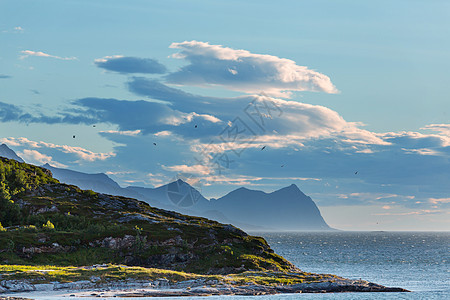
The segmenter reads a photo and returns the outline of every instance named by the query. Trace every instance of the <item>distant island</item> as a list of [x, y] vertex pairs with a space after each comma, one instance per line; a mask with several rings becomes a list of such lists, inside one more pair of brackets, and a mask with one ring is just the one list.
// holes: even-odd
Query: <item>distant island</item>
[[[274, 252], [263, 238], [249, 235], [236, 227], [199, 217], [194, 217], [153, 207], [146, 203], [135, 199], [98, 193], [91, 190], [83, 190], [76, 186], [60, 183], [48, 169], [0, 157], [0, 277], [0, 293], [44, 291], [70, 291], [80, 296], [109, 287], [109, 293], [95, 292], [98, 296], [162, 296], [255, 295], [282, 293], [317, 292], [344, 292], [348, 291], [367, 292], [379, 291], [390, 292], [407, 291], [400, 288], [390, 288], [361, 280], [350, 280], [333, 275], [308, 273], [302, 271], [285, 259]], [[141, 290], [130, 292], [129, 288]]]

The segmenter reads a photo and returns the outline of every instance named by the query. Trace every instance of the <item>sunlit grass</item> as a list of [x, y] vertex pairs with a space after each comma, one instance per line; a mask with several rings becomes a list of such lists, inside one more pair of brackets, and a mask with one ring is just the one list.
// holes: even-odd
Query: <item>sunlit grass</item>
[[309, 273], [266, 272], [246, 272], [238, 274], [220, 275], [202, 275], [177, 271], [152, 268], [134, 267], [108, 264], [108, 265], [85, 267], [66, 267], [47, 265], [34, 266], [20, 265], [0, 265], [0, 274], [3, 279], [26, 279], [35, 284], [40, 283], [61, 282], [63, 283], [84, 280], [91, 280], [94, 276], [97, 283], [104, 283], [116, 281], [134, 280], [151, 281], [162, 278], [166, 279], [173, 283], [189, 280], [200, 279], [211, 280], [215, 280], [219, 283], [229, 283], [237, 285], [242, 285], [250, 283], [265, 285], [287, 285], [317, 281], [323, 279], [323, 275], [317, 275]]

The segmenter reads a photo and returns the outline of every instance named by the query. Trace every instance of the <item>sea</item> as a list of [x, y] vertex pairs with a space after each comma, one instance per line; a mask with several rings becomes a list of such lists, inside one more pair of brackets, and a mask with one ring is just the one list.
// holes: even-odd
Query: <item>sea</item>
[[[450, 300], [450, 232], [387, 232], [383, 231], [365, 232], [351, 232], [337, 231], [335, 232], [270, 232], [254, 232], [250, 234], [263, 236], [274, 250], [304, 271], [316, 273], [324, 273], [333, 274], [352, 279], [362, 279], [388, 286], [409, 289], [412, 293], [341, 293], [319, 294], [287, 294], [264, 296], [235, 296], [207, 297], [208, 300], [218, 299], [237, 300], [261, 300], [274, 299], [279, 300], [308, 299], [423, 299]], [[68, 299], [70, 298], [48, 297], [28, 295], [28, 297], [36, 299]], [[181, 299], [174, 297], [166, 297], [162, 299]], [[199, 298], [182, 297], [187, 300]], [[123, 298], [128, 300], [133, 298]]]

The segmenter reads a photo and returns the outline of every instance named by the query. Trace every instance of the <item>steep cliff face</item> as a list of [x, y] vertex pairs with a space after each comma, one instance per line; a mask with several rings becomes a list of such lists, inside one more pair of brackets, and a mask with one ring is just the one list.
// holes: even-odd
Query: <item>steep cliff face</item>
[[0, 214], [0, 221], [5, 228], [0, 227], [0, 263], [17, 264], [83, 265], [103, 263], [117, 263], [200, 273], [221, 274], [242, 272], [248, 270], [298, 271], [293, 265], [273, 252], [263, 238], [250, 236], [234, 226], [226, 225], [200, 217], [193, 217], [152, 207], [145, 203], [134, 199], [103, 194], [60, 183], [52, 177], [51, 172], [42, 168], [0, 157], [0, 183], [3, 191], [0, 195], [0, 211], [9, 213]]

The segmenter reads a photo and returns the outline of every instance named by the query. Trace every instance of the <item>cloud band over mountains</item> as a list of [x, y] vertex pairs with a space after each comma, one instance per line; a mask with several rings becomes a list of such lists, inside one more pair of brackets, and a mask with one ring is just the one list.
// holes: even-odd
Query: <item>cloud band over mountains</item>
[[[171, 56], [189, 63], [172, 72], [155, 59], [121, 56], [106, 56], [93, 62], [102, 69], [127, 75], [125, 85], [127, 90], [140, 100], [110, 97], [85, 97], [72, 100], [65, 109], [59, 109], [54, 115], [0, 101], [0, 122], [56, 124], [106, 124], [112, 128], [98, 132], [99, 136], [114, 143], [114, 153], [97, 153], [84, 149], [22, 139], [6, 138], [3, 142], [17, 145], [26, 158], [39, 162], [49, 162], [71, 166], [75, 161], [118, 166], [126, 165], [133, 174], [166, 174], [171, 171], [183, 171], [195, 172], [207, 182], [259, 184], [267, 177], [268, 184], [278, 178], [315, 178], [311, 184], [321, 185], [322, 205], [382, 203], [387, 207], [394, 204], [440, 208], [450, 204], [443, 195], [450, 168], [450, 124], [431, 124], [421, 128], [421, 132], [410, 131], [378, 133], [365, 129], [363, 123], [346, 121], [338, 112], [324, 106], [305, 103], [289, 98], [291, 91], [309, 91], [331, 93], [339, 92], [328, 76], [300, 65], [291, 60], [202, 42], [192, 41], [171, 44], [171, 48], [180, 51]], [[213, 178], [210, 166], [202, 165], [195, 158], [207, 148], [208, 157], [226, 153], [233, 161], [220, 177]], [[216, 97], [201, 95], [183, 90], [183, 86], [216, 87], [246, 93], [237, 97]], [[250, 132], [243, 140], [227, 141], [225, 137], [238, 122]], [[248, 113], [249, 104], [262, 109], [257, 117]], [[32, 52], [23, 54], [59, 58], [44, 53]], [[263, 110], [266, 103], [274, 106], [272, 110]], [[151, 73], [153, 78], [143, 77]], [[430, 201], [426, 199], [445, 199]], [[108, 170], [112, 172], [125, 170]]]

